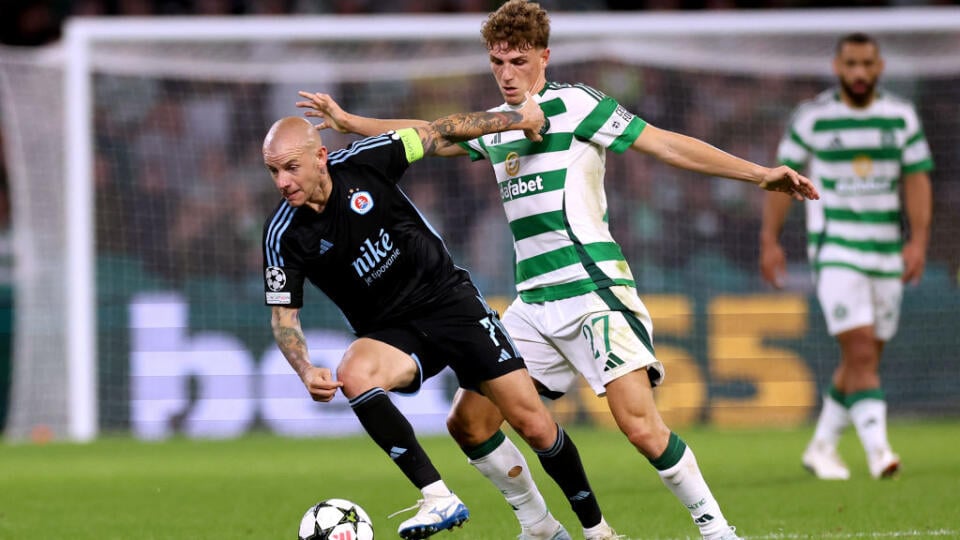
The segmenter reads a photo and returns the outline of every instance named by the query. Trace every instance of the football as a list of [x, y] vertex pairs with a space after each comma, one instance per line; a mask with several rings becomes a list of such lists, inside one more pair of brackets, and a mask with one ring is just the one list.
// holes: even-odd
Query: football
[[298, 540], [373, 540], [374, 532], [372, 523], [366, 512], [358, 504], [342, 499], [329, 499], [320, 502], [308, 509], [301, 520], [298, 533]]

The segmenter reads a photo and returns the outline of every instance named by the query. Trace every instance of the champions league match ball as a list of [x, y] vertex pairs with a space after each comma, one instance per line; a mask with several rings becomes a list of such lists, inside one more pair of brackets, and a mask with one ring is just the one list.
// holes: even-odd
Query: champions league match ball
[[342, 499], [329, 499], [320, 502], [308, 509], [301, 520], [298, 533], [298, 540], [373, 540], [374, 532], [371, 520], [365, 511], [358, 504]]

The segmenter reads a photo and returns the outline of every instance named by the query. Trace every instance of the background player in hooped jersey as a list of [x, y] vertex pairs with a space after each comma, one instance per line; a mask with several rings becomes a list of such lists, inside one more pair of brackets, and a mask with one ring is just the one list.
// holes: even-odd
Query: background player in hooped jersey
[[[417, 514], [399, 525], [400, 537], [418, 540], [461, 524], [470, 516], [466, 506], [446, 486], [416, 438], [411, 426], [385, 392], [415, 393], [423, 381], [450, 365], [462, 387], [489, 398], [535, 451], [545, 469], [566, 494], [581, 494], [580, 511], [603, 519], [574, 444], [550, 416], [510, 338], [463, 268], [456, 267], [441, 239], [396, 184], [412, 162], [460, 141], [507, 129], [523, 130], [536, 141], [546, 119], [532, 98], [524, 108], [505, 112], [482, 112], [447, 116], [427, 125], [390, 132], [358, 141], [329, 155], [313, 125], [306, 118], [282, 118], [271, 127], [263, 143], [263, 160], [284, 199], [264, 224], [265, 302], [272, 307], [272, 331], [278, 346], [315, 401], [329, 401], [341, 390], [368, 434], [391, 458], [423, 495]], [[333, 377], [329, 368], [312, 366], [299, 319], [305, 279], [317, 286], [339, 307], [358, 337], [347, 349]], [[558, 540], [571, 538], [555, 519], [545, 533]]]
[[[903, 283], [919, 281], [924, 269], [932, 205], [929, 174], [934, 164], [917, 114], [910, 102], [875, 87], [884, 67], [877, 42], [868, 35], [857, 33], [840, 38], [832, 66], [840, 84], [798, 107], [778, 148], [779, 161], [795, 167], [807, 166], [807, 172], [822, 191], [823, 200], [806, 206], [809, 260], [816, 273], [817, 292], [829, 332], [840, 344], [840, 361], [832, 377], [813, 436], [802, 457], [802, 464], [820, 479], [847, 479], [851, 473], [835, 451], [842, 432], [852, 421], [866, 453], [871, 476], [881, 479], [895, 475], [901, 463], [887, 441], [886, 404], [878, 373], [883, 344], [893, 337], [898, 325]], [[778, 239], [789, 209], [790, 199], [774, 195], [766, 197], [760, 247], [762, 276], [780, 288], [786, 260]], [[901, 236], [901, 187], [906, 201], [905, 207], [910, 236], [905, 244]]]
[[[494, 78], [505, 103], [492, 110], [509, 111], [521, 106], [527, 93], [534, 94], [551, 124], [541, 143], [530, 142], [518, 131], [483, 137], [436, 152], [444, 156], [468, 155], [474, 159], [489, 159], [493, 165], [514, 240], [516, 259], [515, 279], [519, 295], [502, 318], [544, 394], [556, 397], [569, 389], [579, 371], [598, 395], [604, 395], [615, 420], [632, 445], [651, 462], [666, 486], [690, 512], [703, 537], [709, 540], [737, 538], [703, 478], [691, 449], [665, 425], [657, 410], [651, 389], [663, 379], [663, 367], [653, 354], [651, 317], [638, 297], [631, 271], [605, 220], [604, 151], [638, 150], [683, 169], [752, 183], [763, 189], [784, 192], [800, 200], [818, 196], [810, 181], [788, 167], [766, 168], [725, 153], [699, 140], [651, 126], [597, 90], [581, 84], [564, 84], [546, 81], [550, 24], [547, 12], [534, 2], [510, 0], [490, 15], [481, 29]], [[525, 496], [536, 488], [512, 482], [505, 473], [523, 458], [498, 430], [504, 418], [483, 395], [463, 389], [457, 395], [447, 426], [472, 463], [497, 485], [516, 508], [521, 525], [543, 512], [541, 498]], [[307, 115], [324, 118], [320, 126], [367, 135], [406, 125], [423, 125], [423, 121], [372, 119], [346, 113], [326, 94], [301, 93]], [[582, 523], [587, 540], [618, 537], [609, 526]]]

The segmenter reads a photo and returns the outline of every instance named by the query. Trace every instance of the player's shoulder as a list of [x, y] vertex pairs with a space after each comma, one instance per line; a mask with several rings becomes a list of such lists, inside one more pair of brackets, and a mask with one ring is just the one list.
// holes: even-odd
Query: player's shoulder
[[915, 104], [909, 99], [897, 93], [896, 93], [883, 88], [877, 90], [876, 100], [884, 105], [911, 112], [915, 110]]
[[543, 96], [544, 100], [554, 99], [558, 98], [565, 101], [582, 101], [595, 103], [601, 101], [607, 97], [604, 93], [584, 83], [568, 83], [548, 81], [545, 86]]
[[297, 214], [297, 208], [292, 206], [283, 198], [271, 213], [266, 218], [263, 225], [263, 233], [265, 241], [277, 241], [284, 231], [289, 229]]
[[292, 207], [285, 199], [281, 199], [270, 214], [269, 213], [265, 221], [265, 227], [278, 219], [291, 219], [297, 208]]
[[333, 166], [340, 165], [354, 159], [360, 159], [375, 153], [376, 149], [385, 147], [391, 144], [398, 139], [395, 132], [391, 131], [385, 133], [360, 139], [354, 141], [344, 148], [330, 153], [328, 157], [328, 166]]
[[829, 89], [821, 92], [815, 96], [804, 100], [798, 103], [794, 109], [790, 119], [789, 124], [795, 128], [800, 128], [805, 125], [811, 125], [818, 118], [833, 114], [841, 103], [838, 91], [837, 89]]
[[795, 113], [797, 115], [823, 114], [825, 112], [836, 107], [842, 103], [839, 93], [837, 89], [832, 88], [823, 91], [813, 97], [802, 101], [796, 106]]

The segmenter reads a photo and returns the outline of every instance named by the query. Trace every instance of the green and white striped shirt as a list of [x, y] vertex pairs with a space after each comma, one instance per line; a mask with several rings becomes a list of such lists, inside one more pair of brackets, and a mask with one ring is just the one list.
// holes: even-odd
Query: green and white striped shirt
[[[621, 153], [628, 149], [647, 124], [613, 99], [586, 85], [548, 82], [537, 98], [551, 125], [539, 144], [528, 141], [520, 130], [489, 135], [464, 143], [473, 160], [488, 158], [494, 167], [503, 204], [513, 236], [516, 259], [515, 277], [517, 290], [525, 302], [540, 302], [567, 298], [615, 285], [635, 286], [632, 274], [620, 247], [611, 236], [607, 221], [607, 203], [603, 185], [606, 149]], [[511, 106], [505, 104], [490, 111], [510, 110]]]
[[900, 277], [903, 271], [901, 224], [900, 180], [903, 175], [933, 169], [931, 153], [916, 111], [910, 102], [886, 92], [879, 92], [869, 107], [855, 110], [841, 100], [838, 90], [828, 90], [798, 107], [778, 148], [779, 162], [800, 170], [806, 165], [807, 174], [821, 193], [821, 200], [805, 202], [810, 262], [816, 270], [829, 266], [850, 268], [874, 277]]

